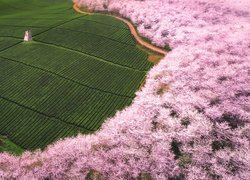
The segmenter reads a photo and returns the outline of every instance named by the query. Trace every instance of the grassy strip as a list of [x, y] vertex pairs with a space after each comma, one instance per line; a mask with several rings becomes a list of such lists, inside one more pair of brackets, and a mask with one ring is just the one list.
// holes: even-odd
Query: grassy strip
[[154, 64], [155, 65], [159, 63], [161, 59], [165, 58], [163, 57], [165, 56], [161, 54], [151, 50], [152, 49], [148, 49], [147, 47], [140, 45], [142, 44], [137, 43], [136, 46], [137, 48], [141, 50], [146, 52], [148, 55], [148, 61]]
[[5, 136], [0, 135], [0, 153], [4, 152], [8, 152], [15, 155], [21, 155], [23, 153], [24, 149], [23, 149], [19, 146], [14, 143]]

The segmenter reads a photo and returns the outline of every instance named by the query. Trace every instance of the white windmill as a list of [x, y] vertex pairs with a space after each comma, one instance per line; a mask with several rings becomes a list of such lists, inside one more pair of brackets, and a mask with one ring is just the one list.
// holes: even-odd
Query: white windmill
[[27, 41], [32, 41], [32, 35], [30, 30], [27, 30], [26, 32], [25, 30], [24, 41], [29, 42]]

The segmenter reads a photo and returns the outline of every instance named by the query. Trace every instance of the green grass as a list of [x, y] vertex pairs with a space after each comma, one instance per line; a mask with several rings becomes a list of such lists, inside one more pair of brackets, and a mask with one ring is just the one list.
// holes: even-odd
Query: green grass
[[[131, 104], [135, 93], [143, 81], [147, 72], [153, 65], [147, 61], [148, 54], [144, 51], [137, 48], [136, 43], [126, 24], [112, 17], [96, 15], [80, 15], [73, 11], [71, 1], [63, 0], [56, 0], [52, 1], [46, 0], [0, 0], [0, 85], [0, 134], [6, 135], [11, 141], [24, 149], [32, 150], [38, 148], [43, 148], [61, 138], [74, 136], [80, 133], [92, 133], [100, 128], [105, 119], [114, 116], [116, 112]], [[31, 29], [33, 36], [33, 42], [21, 42], [25, 31]], [[9, 151], [7, 147], [3, 151]]]
[[100, 23], [115, 27], [119, 27], [120, 28], [129, 30], [129, 28], [126, 24], [119, 20], [109, 16], [106, 16], [94, 14], [94, 15], [89, 16], [81, 17], [81, 19], [84, 19]]
[[[34, 42], [29, 44], [23, 43], [17, 45], [7, 50], [0, 53], [0, 56], [19, 62], [32, 66], [34, 68], [39, 68], [53, 73], [71, 80], [82, 85], [124, 96], [133, 97], [134, 93], [138, 87], [136, 84], [141, 84], [141, 80], [145, 76], [146, 72], [140, 71], [128, 68], [111, 63], [108, 61], [94, 57], [85, 55], [80, 52], [70, 51], [66, 49], [56, 47]], [[53, 61], [47, 60], [53, 57]], [[37, 54], [44, 54], [41, 56], [37, 56]]]
[[19, 39], [14, 38], [10, 37], [1, 37], [0, 35], [0, 51], [7, 49], [21, 42], [21, 40]]
[[[33, 36], [42, 32], [48, 29], [48, 28], [32, 27], [24, 26], [26, 27], [19, 26], [15, 26], [3, 25], [5, 26], [0, 25], [0, 35], [7, 37], [5, 36], [7, 36], [15, 38], [23, 38], [24, 36], [24, 32], [27, 30], [31, 30]], [[0, 21], [1, 23], [1, 19]]]
[[0, 134], [0, 153], [3, 152], [7, 152], [11, 153], [15, 155], [19, 155], [22, 154], [23, 150], [23, 149], [14, 143], [5, 136], [1, 136]]
[[136, 43], [135, 39], [134, 38], [130, 33], [130, 30], [126, 28], [122, 28], [114, 26], [114, 24], [106, 24], [101, 22], [97, 22], [93, 20], [95, 19], [88, 19], [86, 18], [89, 17], [93, 17], [91, 16], [84, 16], [86, 19], [84, 18], [76, 19], [70, 22], [58, 27], [59, 28], [68, 29], [68, 30], [84, 32], [93, 34], [101, 36], [108, 38], [112, 40], [115, 40], [119, 42], [126, 43], [131, 45], [135, 45]]
[[56, 45], [60, 47], [64, 47], [70, 49], [76, 50], [95, 57], [101, 58], [109, 62], [113, 62], [113, 63], [132, 68], [142, 70], [146, 70], [150, 68], [151, 64], [147, 60], [147, 55], [145, 52], [138, 49], [134, 46], [128, 45], [121, 42], [114, 41], [104, 37], [86, 33], [87, 32], [74, 31], [58, 28], [53, 29], [33, 38], [37, 41]]

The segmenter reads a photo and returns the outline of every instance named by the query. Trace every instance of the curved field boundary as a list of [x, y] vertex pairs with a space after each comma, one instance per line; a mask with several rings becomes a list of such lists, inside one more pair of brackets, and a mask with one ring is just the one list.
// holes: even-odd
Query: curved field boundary
[[[107, 16], [110, 16], [115, 18], [121, 21], [122, 21], [127, 24], [130, 30], [132, 35], [133, 35], [137, 42], [141, 44], [143, 46], [151, 50], [161, 54], [165, 55], [169, 52], [165, 50], [164, 50], [153, 45], [145, 41], [138, 35], [136, 30], [132, 24], [127, 20], [123, 18], [113, 15], [110, 15], [98, 13], [99, 14]], [[89, 15], [94, 14], [96, 13], [87, 12], [83, 11], [78, 7], [76, 3], [73, 6], [74, 10], [79, 13], [82, 14], [87, 14]]]

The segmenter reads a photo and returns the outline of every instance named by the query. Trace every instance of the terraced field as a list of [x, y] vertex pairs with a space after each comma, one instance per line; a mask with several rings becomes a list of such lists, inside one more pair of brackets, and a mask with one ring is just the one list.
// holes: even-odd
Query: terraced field
[[[0, 0], [0, 125], [0, 134], [6, 136], [22, 148], [29, 149], [43, 148], [50, 143], [60, 138], [77, 135], [79, 133], [91, 133], [99, 129], [105, 119], [114, 115], [116, 111], [122, 109], [131, 103], [135, 92], [143, 81], [147, 72], [153, 65], [147, 61], [147, 53], [136, 48], [136, 43], [129, 30], [127, 25], [116, 19], [99, 15], [79, 15], [72, 8], [72, 2], [65, 0], [44, 1], [34, 0]], [[32, 30], [33, 42], [23, 42], [24, 30]]]

